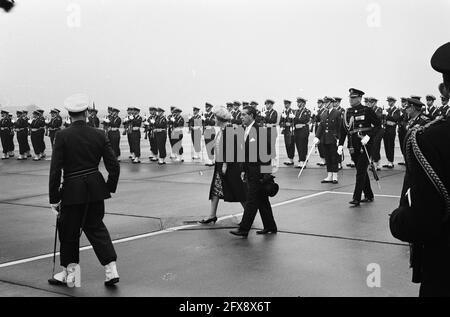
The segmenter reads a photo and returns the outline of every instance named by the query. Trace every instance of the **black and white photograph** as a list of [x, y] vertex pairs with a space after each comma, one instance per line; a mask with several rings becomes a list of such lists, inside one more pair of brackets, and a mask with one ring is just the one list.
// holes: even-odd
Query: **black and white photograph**
[[450, 0], [57, 0], [0, 0], [0, 297], [30, 297], [165, 298], [172, 312], [191, 312], [210, 315], [226, 312], [276, 313], [281, 308], [280, 299], [387, 297], [450, 297]]

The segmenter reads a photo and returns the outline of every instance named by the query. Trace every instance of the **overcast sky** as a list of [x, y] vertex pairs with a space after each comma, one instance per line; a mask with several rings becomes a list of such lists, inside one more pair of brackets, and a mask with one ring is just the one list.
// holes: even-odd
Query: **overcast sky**
[[388, 95], [394, 96], [436, 94], [441, 76], [432, 70], [429, 62], [432, 54], [437, 47], [450, 40], [450, 0], [313, 0], [115, 0], [16, 0], [17, 6], [10, 14], [0, 13], [0, 103], [5, 107], [25, 106], [33, 103], [45, 109], [61, 105], [65, 97], [73, 93], [86, 92], [91, 95], [97, 107], [118, 106], [122, 108], [131, 105], [146, 108], [151, 105], [169, 108], [172, 104], [190, 112], [192, 106], [203, 106], [206, 100], [216, 105], [235, 100], [255, 100], [261, 103], [267, 98], [273, 98], [281, 108], [283, 99], [293, 99], [299, 96], [306, 97], [311, 105], [323, 95], [342, 96], [347, 104], [348, 87], [355, 87], [365, 91], [368, 95], [384, 99]]

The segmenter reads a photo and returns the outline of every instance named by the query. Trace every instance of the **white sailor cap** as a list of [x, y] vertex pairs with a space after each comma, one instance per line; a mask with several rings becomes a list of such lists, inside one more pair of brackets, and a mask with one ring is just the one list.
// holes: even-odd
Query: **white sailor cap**
[[80, 94], [75, 94], [67, 98], [64, 102], [64, 106], [67, 111], [76, 113], [78, 112], [82, 112], [86, 110], [87, 110], [90, 105], [90, 100], [89, 96], [85, 94], [79, 93]]

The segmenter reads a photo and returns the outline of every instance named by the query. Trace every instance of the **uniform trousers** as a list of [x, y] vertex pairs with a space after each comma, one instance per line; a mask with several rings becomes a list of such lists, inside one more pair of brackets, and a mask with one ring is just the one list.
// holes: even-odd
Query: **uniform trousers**
[[260, 181], [262, 176], [259, 164], [247, 166], [246, 174], [247, 176], [247, 200], [241, 222], [239, 226], [242, 231], [249, 231], [259, 209], [264, 228], [270, 230], [278, 230], [274, 219], [269, 197], [264, 193], [262, 185]]
[[194, 149], [195, 152], [200, 152], [201, 150], [201, 137], [202, 133], [200, 129], [195, 129], [191, 130], [191, 139]]
[[405, 127], [403, 126], [399, 126], [398, 129], [398, 135], [400, 146], [401, 151], [404, 158], [405, 155], [404, 141], [407, 132]]
[[111, 144], [111, 146], [116, 157], [118, 157], [121, 155], [120, 146], [120, 133], [117, 129], [117, 131], [113, 131], [109, 130], [107, 134]]
[[49, 131], [49, 135], [51, 143], [52, 149], [53, 149], [54, 142], [57, 131], [60, 131], [58, 130], [60, 129], [56, 130]]
[[295, 142], [293, 133], [292, 133], [289, 131], [285, 131], [284, 134], [284, 138], [285, 146], [288, 158], [291, 159], [293, 159], [295, 155]]
[[[357, 201], [361, 200], [362, 193], [364, 192], [365, 198], [373, 198], [374, 196], [373, 192], [371, 188], [369, 175], [367, 171], [369, 163], [367, 156], [363, 147], [359, 148], [355, 148], [355, 152], [351, 156], [356, 168], [356, 182], [353, 195], [353, 199]], [[372, 147], [372, 143], [368, 143], [366, 147], [369, 154]]]
[[27, 129], [23, 129], [25, 130], [17, 131], [17, 139], [19, 146], [19, 154], [22, 155], [26, 154], [30, 149], [28, 141], [28, 131]]
[[378, 162], [379, 161], [381, 157], [380, 154], [381, 146], [381, 142], [383, 138], [384, 132], [384, 128], [380, 128], [376, 133], [373, 141], [372, 154], [371, 156], [374, 162]]
[[104, 205], [104, 201], [90, 202], [86, 213], [86, 204], [62, 206], [58, 224], [60, 244], [60, 260], [61, 266], [66, 267], [71, 263], [79, 263], [79, 251], [80, 229], [81, 227], [87, 238], [93, 247], [95, 253], [101, 264], [105, 265], [117, 260], [117, 256], [115, 251], [108, 231], [103, 221], [104, 214], [105, 210]]
[[157, 140], [156, 142], [155, 132], [149, 131], [149, 139], [150, 149], [153, 154], [157, 155], [158, 153]]
[[0, 130], [0, 136], [2, 147], [3, 153], [6, 154], [10, 151], [9, 148], [9, 142], [8, 138], [9, 130]]
[[337, 152], [337, 147], [336, 143], [332, 143], [330, 144], [325, 144], [321, 145], [323, 146], [325, 161], [327, 169], [327, 172], [337, 173], [338, 171], [339, 156]]
[[308, 125], [304, 127], [299, 129], [295, 129], [295, 142], [297, 150], [299, 157], [299, 162], [304, 162], [306, 159], [308, 148], [308, 144], [309, 130]]
[[41, 154], [43, 153], [45, 149], [44, 136], [45, 131], [42, 129], [40, 130], [31, 132], [31, 141], [33, 148], [34, 151], [36, 155]]
[[135, 157], [140, 157], [141, 155], [141, 148], [140, 144], [141, 136], [141, 132], [139, 131], [132, 131], [131, 134], [130, 139], [132, 147], [132, 153], [134, 153]]
[[383, 139], [385, 150], [386, 157], [389, 162], [393, 162], [394, 160], [394, 156], [395, 136], [396, 132], [395, 130], [395, 126], [388, 126], [390, 127], [386, 127]]
[[159, 158], [164, 159], [166, 156], [166, 147], [167, 135], [167, 131], [155, 131], [155, 135], [157, 146], [159, 157]]
[[10, 132], [8, 138], [9, 136], [8, 141], [9, 145], [8, 148], [9, 146], [9, 151], [12, 152], [15, 150], [14, 139], [14, 132]]

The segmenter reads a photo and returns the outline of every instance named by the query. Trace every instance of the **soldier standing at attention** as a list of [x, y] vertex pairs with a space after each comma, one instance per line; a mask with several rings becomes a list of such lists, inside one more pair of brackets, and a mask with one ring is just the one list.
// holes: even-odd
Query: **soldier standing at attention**
[[141, 140], [141, 131], [140, 131], [142, 124], [142, 120], [143, 120], [139, 113], [140, 113], [140, 109], [138, 108], [133, 108], [133, 118], [130, 122], [131, 130], [131, 140], [133, 147], [134, 158], [132, 162], [134, 164], [141, 163], [140, 159], [141, 153], [140, 138]]
[[167, 120], [165, 116], [164, 115], [164, 109], [160, 108], [157, 108], [157, 115], [155, 119], [154, 127], [154, 131], [157, 144], [158, 152], [158, 165], [162, 165], [166, 164], [165, 160], [166, 156], [166, 151], [167, 129]]
[[385, 130], [383, 116], [384, 118], [383, 110], [384, 109], [378, 106], [377, 105], [378, 100], [375, 98], [371, 97], [370, 96], [369, 101], [370, 106], [377, 116], [381, 123], [380, 127], [375, 129], [375, 134], [373, 142], [372, 153], [372, 158], [374, 163], [377, 170], [381, 170], [381, 166], [380, 162], [381, 156], [380, 151], [381, 153], [381, 144]]
[[172, 149], [174, 151], [175, 157], [175, 162], [184, 162], [183, 155], [184, 150], [183, 149], [182, 145], [183, 133], [184, 123], [185, 123], [183, 118], [181, 115], [182, 110], [176, 107], [173, 110], [173, 129], [171, 137], [171, 142], [173, 142]]
[[45, 157], [45, 144], [43, 147], [43, 142], [45, 130], [45, 120], [41, 114], [42, 112], [38, 110], [33, 112], [33, 118], [30, 124], [31, 134], [31, 140], [32, 144], [35, 154], [34, 161], [38, 161]]
[[10, 134], [10, 129], [12, 125], [12, 123], [10, 119], [9, 118], [9, 112], [4, 110], [1, 110], [0, 131], [0, 136], [2, 147], [3, 152], [2, 156], [2, 160], [7, 159], [9, 159], [10, 145], [10, 140], [9, 142]]
[[136, 158], [135, 157], [132, 140], [131, 137], [132, 133], [132, 120], [134, 119], [133, 112], [133, 108], [128, 106], [127, 111], [127, 116], [122, 120], [124, 128], [124, 130], [123, 135], [127, 135], [127, 139], [129, 146], [130, 151], [130, 155], [129, 157], [132, 161]]
[[[72, 120], [71, 126], [57, 133], [51, 161], [49, 181], [49, 198], [51, 206], [53, 212], [58, 214], [58, 223], [60, 246], [60, 259], [63, 271], [53, 276], [48, 282], [53, 285], [65, 285], [69, 287], [81, 287], [81, 275], [79, 263], [79, 243], [80, 237], [83, 231], [92, 245], [98, 259], [105, 269], [105, 285], [110, 286], [120, 281], [116, 265], [117, 256], [108, 231], [103, 222], [105, 210], [104, 200], [111, 197], [111, 193], [115, 193], [120, 173], [120, 167], [114, 155], [108, 138], [103, 130], [92, 128], [86, 124], [86, 111], [90, 103], [87, 96], [80, 94], [67, 98], [64, 104]], [[106, 183], [98, 168], [102, 158], [109, 175]], [[63, 183], [60, 181], [63, 173]]]
[[[239, 126], [239, 127], [242, 126], [242, 120], [241, 116], [240, 103], [236, 101], [237, 102], [231, 103], [232, 108], [233, 107], [235, 108], [228, 109], [232, 115], [231, 123], [235, 128]], [[255, 103], [254, 101], [252, 106], [253, 106], [257, 105], [256, 101]]]
[[9, 130], [8, 147], [8, 154], [10, 158], [14, 157], [15, 155], [14, 150], [15, 152], [14, 136], [15, 132], [14, 129], [15, 119], [14, 121], [13, 116], [10, 112], [8, 115], [8, 116], [11, 123], [10, 124]]
[[[321, 116], [323, 111], [327, 109], [324, 106], [323, 99], [318, 99], [317, 102], [317, 109], [313, 115], [312, 116], [312, 124], [314, 125], [314, 129], [315, 133], [316, 133], [319, 127], [320, 121]], [[321, 162], [315, 163], [319, 166], [325, 166], [325, 159], [323, 146], [320, 142], [317, 146], [318, 151]], [[312, 128], [311, 131], [312, 133]]]
[[26, 153], [26, 157], [29, 158], [33, 157], [32, 156], [30, 152], [31, 151], [28, 140], [28, 137], [30, 134], [29, 124], [30, 120], [28, 117], [28, 112], [27, 110], [23, 110], [23, 118], [27, 123], [26, 127], [27, 135], [26, 141], [27, 139], [26, 148], [28, 149]]
[[322, 116], [320, 120], [320, 124], [314, 139], [314, 144], [322, 143], [324, 151], [325, 160], [328, 174], [326, 178], [320, 183], [329, 183], [338, 184], [338, 162], [337, 143], [340, 137], [342, 120], [342, 114], [337, 108], [333, 107], [334, 99], [329, 97], [325, 97], [324, 102], [326, 109], [322, 112]]
[[309, 129], [309, 125], [311, 117], [311, 111], [305, 107], [307, 100], [299, 96], [297, 99], [298, 110], [295, 112], [295, 116], [293, 120], [295, 141], [296, 146], [299, 157], [299, 162], [296, 168], [301, 168], [307, 164], [306, 159], [308, 148]]
[[[338, 154], [342, 156], [343, 145], [348, 134], [348, 147], [353, 161], [356, 167], [356, 182], [353, 194], [353, 200], [348, 202], [355, 207], [359, 206], [361, 202], [371, 202], [375, 199], [371, 188], [369, 176], [367, 171], [369, 163], [368, 156], [370, 156], [374, 138], [376, 133], [376, 129], [381, 126], [380, 120], [375, 113], [372, 108], [361, 105], [361, 100], [364, 92], [354, 88], [349, 89], [350, 104], [351, 108], [347, 109], [345, 113], [340, 135], [338, 150]], [[364, 191], [365, 199], [361, 200], [361, 196]]]
[[[406, 97], [401, 97], [401, 115], [398, 122], [398, 128], [397, 132], [399, 140], [400, 147], [402, 154], [403, 157], [405, 157], [404, 149], [403, 142], [404, 144], [404, 140], [407, 131], [406, 128], [408, 120], [408, 116], [406, 112], [406, 110], [407, 102]], [[399, 162], [398, 165], [405, 165], [405, 163], [403, 162]]]
[[119, 129], [121, 125], [121, 119], [119, 115], [120, 110], [115, 108], [111, 108], [111, 113], [108, 119], [107, 126], [107, 134], [109, 139], [111, 143], [112, 149], [116, 158], [119, 163], [120, 161], [120, 157], [121, 153], [120, 146], [120, 133]]
[[[342, 98], [338, 97], [334, 97], [332, 98], [336, 101], [333, 104], [333, 108], [337, 110], [340, 114], [341, 112], [341, 124], [342, 122], [345, 110], [341, 105]], [[343, 155], [338, 155], [338, 170], [340, 170], [342, 169], [342, 165]]]
[[171, 159], [175, 159], [176, 157], [176, 156], [172, 147], [173, 147], [171, 139], [172, 134], [173, 130], [174, 114], [175, 106], [171, 106], [170, 109], [170, 113], [167, 117], [167, 132], [169, 140], [169, 142], [171, 146], [171, 150], [169, 158]]
[[432, 95], [426, 95], [426, 102], [427, 110], [427, 114], [433, 121], [437, 116], [438, 112], [438, 108], [434, 103], [436, 99], [436, 97]]
[[388, 109], [383, 110], [385, 130], [383, 137], [385, 152], [388, 163], [385, 165], [382, 166], [390, 169], [394, 168], [394, 156], [395, 142], [396, 128], [401, 116], [401, 111], [395, 106], [396, 100], [394, 97], [389, 96], [387, 99], [388, 105]]
[[214, 166], [214, 141], [216, 136], [215, 129], [215, 117], [213, 112], [211, 111], [213, 106], [209, 103], [205, 103], [204, 124], [204, 130], [205, 146], [207, 154], [207, 160], [205, 164], [207, 166]]
[[53, 149], [54, 141], [56, 133], [61, 130], [62, 123], [62, 119], [60, 115], [59, 116], [60, 110], [55, 108], [50, 111], [51, 117], [51, 119], [47, 126], [48, 128], [52, 149]]
[[284, 136], [284, 141], [287, 154], [288, 160], [283, 163], [285, 165], [290, 166], [294, 165], [295, 147], [294, 131], [293, 120], [295, 116], [295, 111], [291, 107], [291, 100], [284, 100], [284, 105], [285, 109], [283, 110], [280, 118], [280, 122], [281, 132]]
[[88, 112], [89, 114], [88, 119], [88, 123], [87, 121], [88, 126], [94, 127], [95, 128], [99, 128], [100, 124], [100, 121], [98, 117], [97, 116], [98, 110], [96, 109], [89, 109]]
[[157, 108], [155, 107], [149, 107], [149, 116], [144, 124], [146, 124], [146, 128], [147, 130], [150, 147], [150, 154], [149, 158], [151, 162], [158, 161], [157, 155], [158, 157], [158, 149], [155, 135], [154, 131], [154, 127], [156, 115], [156, 112]]
[[18, 160], [26, 160], [27, 158], [27, 154], [30, 150], [28, 142], [28, 122], [24, 115], [22, 111], [17, 111], [17, 119], [15, 123], [14, 128], [16, 132], [17, 139], [19, 146], [19, 155], [17, 159]]
[[199, 159], [200, 159], [201, 143], [202, 129], [203, 123], [201, 115], [199, 114], [200, 108], [196, 107], [193, 107], [193, 114], [189, 119], [188, 125], [190, 134], [191, 134], [191, 139], [193, 146], [192, 160]]

